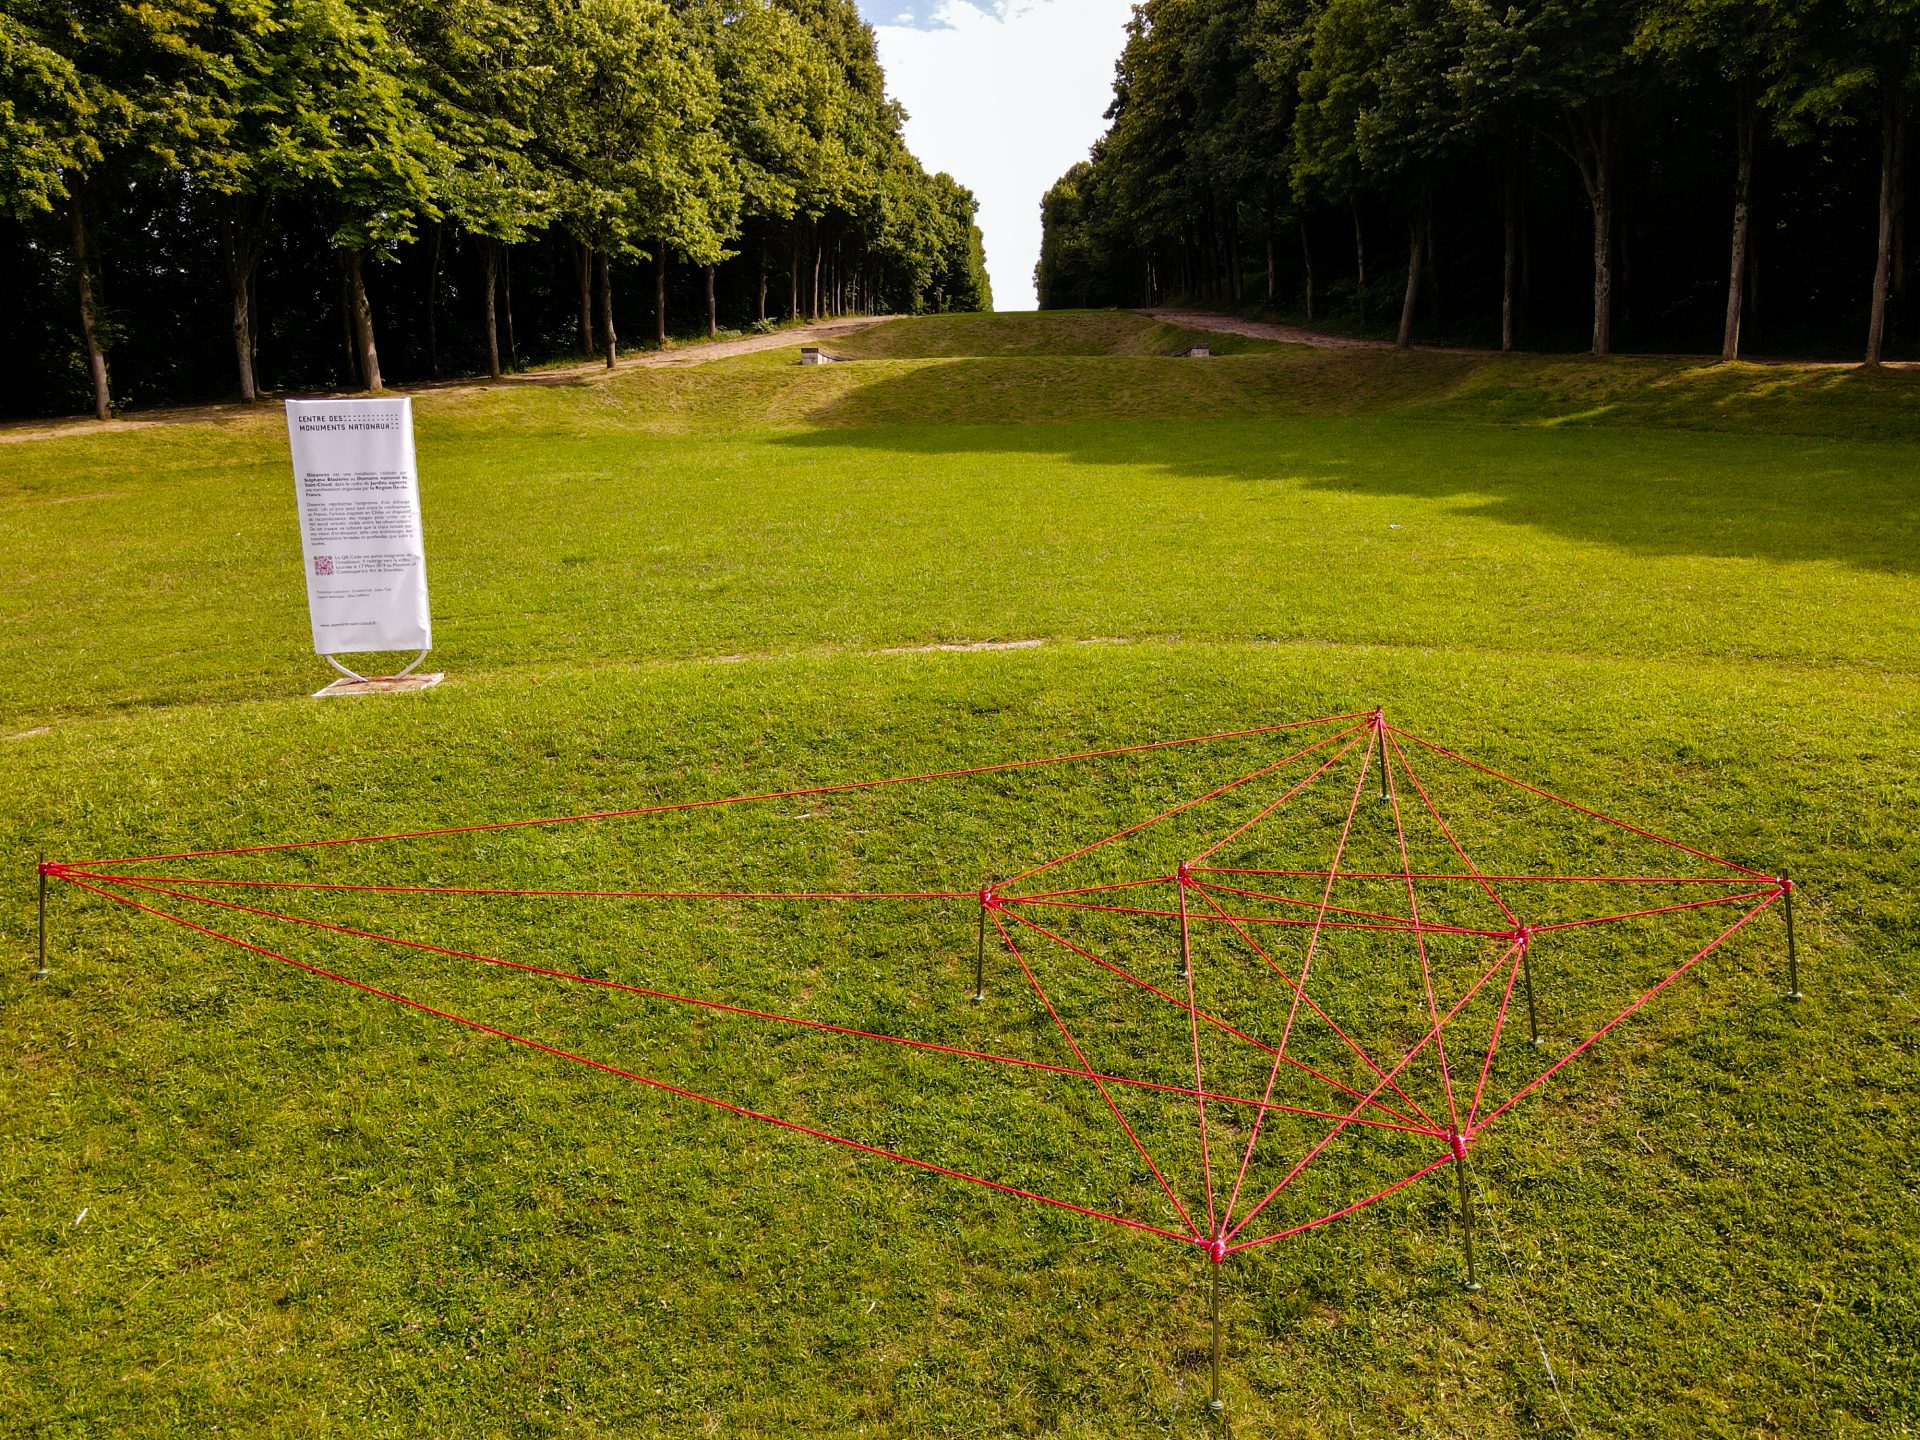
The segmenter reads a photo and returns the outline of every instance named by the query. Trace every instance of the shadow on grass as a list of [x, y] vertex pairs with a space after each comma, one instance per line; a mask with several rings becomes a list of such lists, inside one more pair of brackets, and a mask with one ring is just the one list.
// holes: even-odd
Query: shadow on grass
[[876, 373], [813, 414], [817, 428], [776, 442], [801, 449], [847, 448], [909, 455], [1054, 457], [1067, 464], [1432, 502], [1493, 521], [1644, 556], [1839, 563], [1872, 573], [1920, 573], [1920, 419], [1914, 416], [1915, 377], [1818, 368], [1688, 366], [1667, 362], [1476, 361], [1441, 355], [1358, 352], [1189, 361], [1114, 359], [1091, 364], [978, 358]]

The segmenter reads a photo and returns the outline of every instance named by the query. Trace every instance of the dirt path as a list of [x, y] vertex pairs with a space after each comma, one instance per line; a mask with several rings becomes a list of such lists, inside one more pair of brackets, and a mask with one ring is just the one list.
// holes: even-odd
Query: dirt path
[[[696, 341], [661, 351], [645, 351], [620, 360], [618, 369], [695, 365], [761, 351], [830, 340], [851, 335], [895, 317], [879, 316], [832, 320], [770, 333], [718, 341]], [[499, 382], [469, 379], [449, 382], [433, 382], [407, 388], [409, 392], [486, 389], [497, 383], [534, 383], [568, 381], [607, 374], [604, 362], [599, 360], [505, 377]]]
[[1157, 320], [1191, 329], [1205, 330], [1251, 338], [1272, 340], [1324, 349], [1391, 349], [1388, 342], [1329, 334], [1290, 325], [1245, 319], [1206, 311], [1170, 308], [1150, 308], [1141, 312]]
[[[1208, 311], [1164, 307], [1143, 309], [1137, 313], [1186, 328], [1328, 349], [1393, 349], [1391, 342], [1335, 335], [1285, 324], [1244, 319]], [[1781, 356], [1743, 355], [1738, 364], [1836, 370], [1860, 368], [1857, 361]], [[1611, 358], [1690, 362], [1705, 365], [1723, 364], [1719, 355], [1705, 353], [1620, 351]], [[1416, 344], [1411, 349], [1446, 355], [1496, 357], [1503, 353], [1496, 349], [1440, 346]], [[1900, 360], [1883, 363], [1888, 371], [1920, 370], [1920, 361]], [[1589, 359], [1584, 353], [1521, 352], [1515, 354], [1533, 354], [1561, 360]]]
[[[880, 316], [839, 319], [729, 340], [690, 342], [662, 351], [646, 351], [620, 360], [617, 370], [609, 372], [599, 360], [506, 375], [497, 380], [468, 378], [388, 387], [392, 395], [467, 393], [508, 386], [575, 384], [634, 369], [697, 365], [761, 351], [829, 341], [850, 335], [896, 317]], [[285, 395], [263, 396], [261, 405], [249, 407], [233, 402], [155, 409], [103, 422], [81, 417], [0, 423], [0, 444], [16, 441], [93, 435], [171, 425], [249, 418], [277, 413], [276, 401], [288, 398], [325, 398], [326, 392], [291, 392]]]

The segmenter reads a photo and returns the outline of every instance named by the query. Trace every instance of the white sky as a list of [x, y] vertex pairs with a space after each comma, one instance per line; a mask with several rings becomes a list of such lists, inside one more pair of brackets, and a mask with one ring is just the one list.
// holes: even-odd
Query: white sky
[[1041, 248], [1040, 201], [1048, 186], [1087, 153], [1101, 132], [1132, 0], [859, 0], [866, 18], [874, 25], [890, 91], [910, 113], [905, 134], [910, 148], [930, 171], [948, 171], [977, 195], [996, 307], [1002, 309], [1034, 309], [1033, 271]]

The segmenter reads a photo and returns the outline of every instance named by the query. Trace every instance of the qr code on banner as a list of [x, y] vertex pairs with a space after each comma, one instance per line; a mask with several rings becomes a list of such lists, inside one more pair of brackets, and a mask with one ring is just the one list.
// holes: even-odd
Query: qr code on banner
[[331, 576], [334, 572], [334, 563], [332, 557], [326, 556], [316, 556], [313, 562], [315, 576]]

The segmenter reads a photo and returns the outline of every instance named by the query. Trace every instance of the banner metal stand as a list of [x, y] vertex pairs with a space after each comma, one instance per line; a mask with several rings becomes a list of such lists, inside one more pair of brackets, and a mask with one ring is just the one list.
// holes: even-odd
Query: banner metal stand
[[312, 698], [334, 698], [343, 696], [388, 693], [426, 689], [437, 685], [445, 678], [443, 672], [414, 673], [429, 652], [423, 648], [411, 662], [398, 672], [385, 676], [364, 676], [344, 665], [333, 655], [322, 655], [325, 660], [344, 677], [315, 692]]

